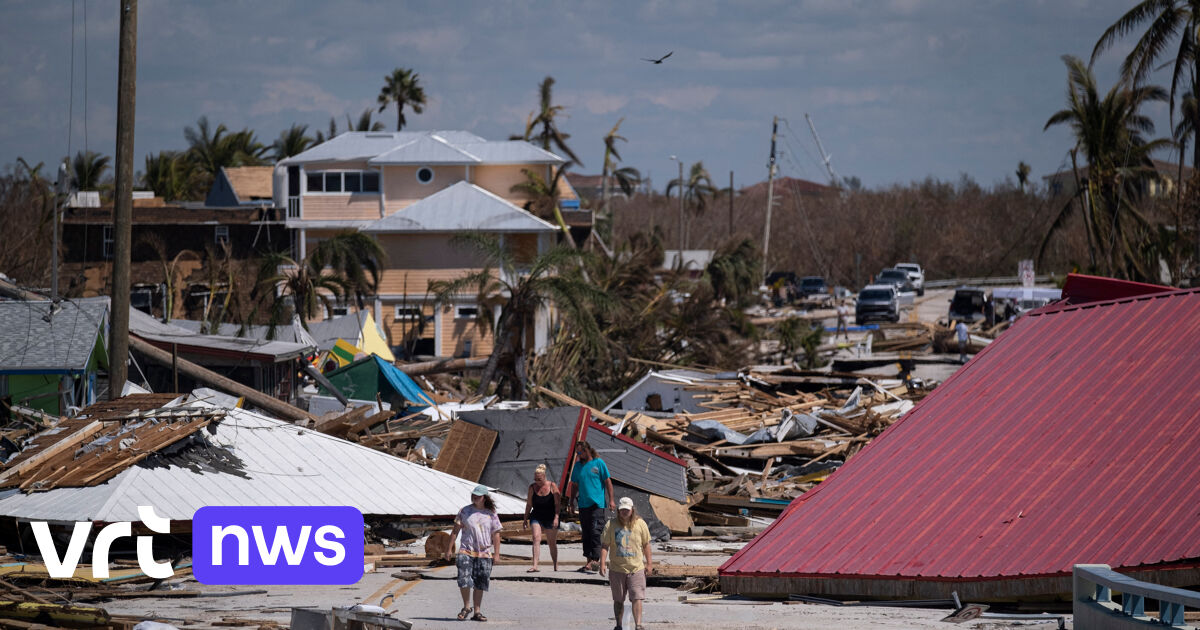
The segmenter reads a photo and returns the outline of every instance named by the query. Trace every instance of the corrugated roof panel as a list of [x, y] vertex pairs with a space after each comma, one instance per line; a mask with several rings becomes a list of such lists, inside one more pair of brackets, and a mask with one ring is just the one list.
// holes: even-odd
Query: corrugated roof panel
[[52, 305], [50, 301], [0, 301], [0, 371], [11, 372], [63, 371], [67, 370], [80, 371], [86, 367], [103, 325], [105, 327], [110, 303], [107, 297], [95, 298], [65, 299], [60, 301], [55, 312], [51, 315]]
[[500, 197], [473, 184], [463, 181], [446, 188], [363, 228], [363, 232], [386, 233], [479, 231], [488, 232], [552, 232], [558, 230], [553, 225], [512, 204]]
[[1200, 559], [1200, 327], [1200, 289], [1046, 309], [1026, 316], [816, 489], [794, 502], [776, 522], [720, 569], [727, 576], [965, 578], [988, 579], [1069, 574], [1074, 563], [1099, 562], [1125, 568]]
[[171, 324], [165, 324], [156, 318], [136, 309], [130, 309], [129, 326], [131, 333], [147, 341], [188, 346], [197, 352], [204, 353], [205, 349], [271, 357], [275, 362], [298, 357], [310, 351], [312, 347], [305, 344], [278, 340], [269, 341], [246, 337], [236, 337], [216, 335], [201, 335], [197, 332]]
[[[0, 514], [17, 518], [59, 521], [91, 520], [108, 521], [137, 520], [137, 505], [153, 504], [159, 514], [173, 520], [190, 520], [195, 510], [206, 505], [350, 505], [367, 514], [413, 516], [451, 516], [468, 503], [475, 484], [366, 447], [237, 408], [229, 412], [209, 440], [217, 449], [223, 449], [227, 459], [197, 470], [183, 465], [135, 465], [105, 484], [84, 488], [66, 488], [31, 494], [11, 494], [0, 499]], [[501, 515], [523, 514], [524, 500], [497, 492], [494, 497]]]

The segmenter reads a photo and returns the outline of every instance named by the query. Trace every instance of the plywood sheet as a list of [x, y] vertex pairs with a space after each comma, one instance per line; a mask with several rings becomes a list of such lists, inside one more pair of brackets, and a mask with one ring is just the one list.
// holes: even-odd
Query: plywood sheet
[[444, 444], [435, 463], [434, 469], [471, 481], [479, 481], [481, 475], [498, 435], [496, 431], [462, 421], [455, 421], [452, 426]]

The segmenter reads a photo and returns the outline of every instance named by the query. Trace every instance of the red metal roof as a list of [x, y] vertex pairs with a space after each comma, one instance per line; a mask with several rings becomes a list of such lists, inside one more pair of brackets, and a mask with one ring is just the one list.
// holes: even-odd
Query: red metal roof
[[812, 492], [802, 495], [765, 531], [719, 569], [722, 576], [809, 578], [904, 578], [922, 580], [982, 580], [1069, 574], [1074, 563], [1103, 563], [1122, 569], [1158, 564], [1195, 563], [1200, 557], [1200, 289], [1049, 308], [1027, 315]]

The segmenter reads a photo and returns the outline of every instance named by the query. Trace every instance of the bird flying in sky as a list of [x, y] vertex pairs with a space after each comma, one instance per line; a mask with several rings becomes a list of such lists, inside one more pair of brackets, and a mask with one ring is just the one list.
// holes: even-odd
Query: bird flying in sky
[[664, 60], [671, 56], [674, 52], [672, 50], [665, 55], [660, 58], [654, 59], [642, 58], [643, 61], [649, 62], [655, 64], [662, 64]]

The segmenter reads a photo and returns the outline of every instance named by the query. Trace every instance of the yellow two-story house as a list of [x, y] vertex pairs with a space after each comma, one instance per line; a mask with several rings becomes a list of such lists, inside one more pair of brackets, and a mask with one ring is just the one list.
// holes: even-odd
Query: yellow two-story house
[[[464, 131], [406, 131], [402, 132], [348, 132], [277, 164], [273, 184], [276, 207], [286, 208], [286, 224], [293, 234], [293, 250], [300, 259], [319, 241], [345, 229], [357, 229], [375, 236], [389, 256], [374, 303], [375, 316], [394, 349], [412, 349], [414, 354], [444, 357], [487, 356], [492, 346], [490, 327], [480, 326], [480, 317], [497, 318], [503, 296], [496, 296], [481, 313], [477, 294], [462, 294], [453, 305], [435, 309], [428, 292], [429, 281], [454, 279], [485, 267], [480, 255], [451, 241], [457, 233], [471, 231], [495, 234], [519, 259], [530, 260], [556, 243], [556, 226], [522, 209], [528, 198], [512, 189], [527, 180], [526, 169], [548, 180], [566, 160], [524, 141], [489, 141]], [[543, 347], [548, 335], [548, 315], [536, 327], [534, 347]], [[559, 186], [567, 198], [565, 205], [579, 205], [569, 186]]]

